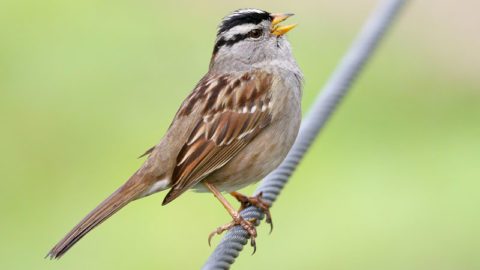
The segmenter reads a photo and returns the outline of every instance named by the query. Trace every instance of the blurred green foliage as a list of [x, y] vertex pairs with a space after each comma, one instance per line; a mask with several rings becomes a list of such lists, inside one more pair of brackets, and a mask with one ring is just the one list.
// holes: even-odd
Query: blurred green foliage
[[[91, 233], [58, 262], [42, 259], [48, 250], [91, 209], [125, 180], [142, 163], [136, 157], [160, 139], [180, 103], [207, 69], [217, 24], [222, 16], [237, 8], [254, 6], [271, 11], [289, 11], [298, 14], [291, 20], [301, 24], [289, 36], [299, 63], [305, 73], [304, 112], [346, 49], [376, 1], [266, 1], [259, 5], [252, 1], [209, 1], [205, 2], [133, 0], [107, 1], [5, 0], [0, 2], [0, 212], [0, 269], [198, 269], [213, 249], [207, 246], [207, 233], [230, 219], [212, 195], [188, 193], [166, 207], [161, 207], [162, 193], [133, 203]], [[258, 252], [250, 257], [248, 249], [238, 259], [234, 269], [480, 269], [480, 229], [480, 165], [480, 86], [478, 57], [472, 50], [479, 42], [469, 28], [473, 18], [469, 10], [479, 6], [472, 0], [459, 5], [422, 1], [410, 5], [360, 77], [354, 88], [312, 148], [273, 209], [275, 231], [268, 236], [268, 226], [259, 227]], [[452, 14], [456, 20], [444, 21], [443, 14]]]

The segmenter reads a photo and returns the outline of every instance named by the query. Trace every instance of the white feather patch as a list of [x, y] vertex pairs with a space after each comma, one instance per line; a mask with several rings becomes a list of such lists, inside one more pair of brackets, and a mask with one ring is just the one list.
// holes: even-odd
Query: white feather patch
[[228, 30], [224, 35], [227, 39], [231, 39], [232, 38], [236, 35], [238, 34], [243, 35], [241, 34], [246, 34], [257, 27], [255, 24], [241, 24], [243, 25], [238, 25]]
[[144, 194], [144, 196], [147, 196], [157, 192], [160, 191], [167, 189], [169, 187], [170, 181], [169, 179], [163, 179], [154, 183]]

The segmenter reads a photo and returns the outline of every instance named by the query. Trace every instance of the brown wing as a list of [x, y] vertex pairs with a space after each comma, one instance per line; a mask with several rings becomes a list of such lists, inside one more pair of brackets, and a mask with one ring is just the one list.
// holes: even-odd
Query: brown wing
[[269, 73], [257, 72], [252, 72], [239, 77], [221, 76], [205, 81], [203, 85], [199, 85], [179, 111], [179, 115], [190, 113], [195, 106], [203, 106], [201, 111], [202, 117], [198, 120], [187, 141], [178, 154], [177, 163], [172, 175], [172, 187], [164, 200], [163, 204], [168, 203], [196, 184], [214, 171], [222, 167], [234, 157], [271, 122], [270, 105], [270, 89], [272, 85], [272, 77]]

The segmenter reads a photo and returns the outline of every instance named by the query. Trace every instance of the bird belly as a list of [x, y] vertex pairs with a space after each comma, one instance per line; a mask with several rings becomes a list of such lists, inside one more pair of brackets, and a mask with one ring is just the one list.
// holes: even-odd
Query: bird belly
[[[238, 190], [257, 182], [263, 178], [276, 168], [283, 161], [294, 142], [297, 135], [300, 122], [300, 117], [289, 117], [289, 119], [284, 119], [272, 125], [266, 130], [258, 136], [236, 156], [224, 166], [218, 170], [207, 176], [205, 180], [214, 185], [222, 192], [230, 192]], [[193, 188], [198, 192], [209, 192], [201, 182]]]

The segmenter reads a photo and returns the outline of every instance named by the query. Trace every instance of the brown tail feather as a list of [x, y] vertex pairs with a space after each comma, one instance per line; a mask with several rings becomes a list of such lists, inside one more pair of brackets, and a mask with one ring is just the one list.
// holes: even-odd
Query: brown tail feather
[[90, 231], [100, 224], [130, 202], [136, 199], [142, 195], [148, 186], [144, 183], [147, 182], [137, 178], [140, 176], [136, 173], [130, 180], [112, 194], [92, 211], [78, 224], [59, 242], [53, 247], [46, 257], [53, 259], [58, 259], [72, 247], [77, 242]]

